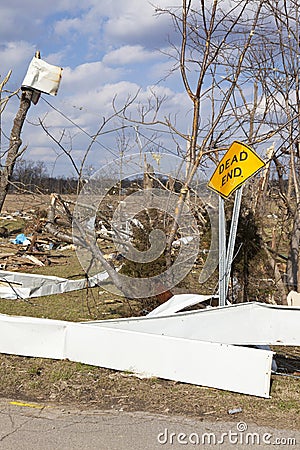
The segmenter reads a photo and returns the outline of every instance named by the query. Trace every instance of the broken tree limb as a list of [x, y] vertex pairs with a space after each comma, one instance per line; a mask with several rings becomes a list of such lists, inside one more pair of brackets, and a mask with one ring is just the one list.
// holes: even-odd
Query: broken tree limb
[[291, 290], [299, 291], [300, 283], [300, 254], [299, 250], [300, 236], [300, 203], [298, 203], [294, 214], [293, 227], [291, 233], [291, 238], [286, 271], [288, 288]]
[[275, 283], [278, 288], [279, 293], [282, 306], [283, 305], [287, 305], [287, 290], [285, 284], [282, 279], [282, 277], [277, 265], [276, 261], [269, 250], [266, 245], [264, 245], [264, 249], [266, 254], [268, 258], [268, 261], [271, 267], [274, 271]]
[[73, 235], [60, 231], [55, 223], [56, 206], [59, 199], [58, 195], [52, 193], [50, 197], [50, 204], [48, 209], [47, 222], [45, 226], [48, 232], [58, 239], [68, 243], [72, 243], [77, 246], [84, 248], [87, 248], [91, 251], [93, 259], [98, 260], [109, 275], [114, 285], [123, 293], [123, 287], [121, 283], [117, 272], [113, 266], [107, 261], [101, 251], [96, 251], [95, 247], [86, 232], [78, 221], [76, 221], [76, 225], [77, 229], [80, 233], [80, 236]]
[[55, 224], [56, 206], [58, 198], [59, 197], [55, 194], [51, 194], [50, 199], [50, 204], [48, 208], [47, 221], [45, 225], [46, 230], [52, 235], [56, 238], [63, 241], [63, 242], [70, 243], [79, 244], [76, 237], [69, 234], [61, 231]]
[[0, 186], [0, 211], [2, 210], [3, 206], [8, 190], [10, 182], [12, 177], [15, 164], [17, 159], [23, 152], [20, 148], [22, 144], [21, 135], [22, 130], [26, 117], [28, 111], [31, 105], [32, 92], [28, 91], [23, 91], [21, 95], [19, 108], [17, 113], [15, 117], [12, 129], [10, 136], [9, 147], [6, 156], [5, 166], [1, 169]]

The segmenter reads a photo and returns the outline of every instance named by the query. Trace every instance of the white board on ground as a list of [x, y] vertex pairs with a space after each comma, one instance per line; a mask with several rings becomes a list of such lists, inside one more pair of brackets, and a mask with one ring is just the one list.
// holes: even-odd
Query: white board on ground
[[0, 349], [2, 353], [59, 359], [66, 359], [117, 370], [130, 371], [182, 382], [224, 389], [256, 396], [269, 397], [271, 367], [273, 352], [208, 342], [116, 329], [112, 329], [95, 325], [25, 317], [15, 317], [0, 315]]
[[159, 334], [188, 339], [239, 345], [281, 345], [300, 346], [300, 307], [279, 306], [253, 302], [198, 310], [158, 317], [134, 317], [125, 319], [94, 321], [98, 326], [155, 334]]
[[66, 354], [70, 360], [117, 370], [130, 371], [156, 377], [233, 391], [263, 397], [269, 397], [271, 367], [273, 352], [242, 347], [149, 334], [97, 327], [92, 325], [85, 327], [79, 324], [74, 324], [67, 329]]
[[56, 320], [44, 319], [29, 317], [0, 315], [0, 352], [4, 353], [24, 356], [41, 357], [57, 359], [64, 359], [64, 351], [65, 335], [68, 322]]

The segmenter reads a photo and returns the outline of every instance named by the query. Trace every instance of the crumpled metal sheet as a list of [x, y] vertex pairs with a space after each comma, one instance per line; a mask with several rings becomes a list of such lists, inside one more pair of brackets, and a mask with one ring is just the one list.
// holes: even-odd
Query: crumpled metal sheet
[[35, 274], [30, 274], [17, 272], [13, 272], [0, 270], [0, 298], [11, 299], [15, 299], [19, 298], [24, 299], [63, 293], [83, 289], [89, 287], [93, 287], [108, 279], [109, 275], [106, 271], [99, 273], [92, 277], [75, 280], [70, 280], [65, 278]]
[[[134, 317], [116, 320], [112, 319], [94, 323], [111, 328], [165, 335], [181, 338], [238, 345], [281, 345], [300, 346], [300, 307], [291, 306], [273, 305], [255, 302], [243, 303], [221, 307], [215, 307], [185, 312], [172, 313], [168, 310], [167, 306], [172, 304], [172, 297], [165, 305], [165, 313], [155, 316]], [[190, 298], [190, 305], [194, 299]], [[186, 301], [184, 307], [188, 306]], [[186, 295], [183, 294], [183, 301]], [[180, 295], [176, 298], [180, 300]]]
[[189, 307], [193, 306], [199, 303], [202, 303], [213, 298], [218, 298], [217, 296], [213, 297], [211, 295], [189, 294], [179, 294], [173, 296], [167, 301], [163, 303], [149, 313], [146, 317], [156, 317], [170, 315]]
[[22, 85], [22, 89], [27, 88], [35, 90], [55, 96], [57, 93], [60, 84], [62, 73], [63, 68], [53, 65], [49, 64], [41, 59], [34, 57], [31, 61], [24, 79]]

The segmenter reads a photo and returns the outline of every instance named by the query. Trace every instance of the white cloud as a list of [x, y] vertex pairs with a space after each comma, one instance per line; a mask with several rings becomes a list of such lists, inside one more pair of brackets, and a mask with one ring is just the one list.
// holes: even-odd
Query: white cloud
[[[83, 6], [85, 9], [78, 15], [74, 17], [59, 18], [54, 26], [55, 33], [66, 37], [70, 36], [70, 32], [90, 36], [90, 45], [100, 47], [102, 45], [113, 47], [120, 45], [135, 45], [137, 42], [144, 47], [151, 49], [159, 48], [165, 46], [169, 35], [173, 35], [174, 31], [170, 17], [166, 15], [156, 16], [155, 8], [149, 1], [133, 0], [122, 0], [117, 1], [103, 0], [100, 2], [95, 0]], [[160, 0], [157, 2], [162, 7], [167, 7], [169, 4], [168, 0]], [[182, 2], [175, 0], [179, 4]]]
[[17, 39], [32, 39], [37, 36], [37, 40], [40, 33], [42, 36], [45, 32], [44, 26], [44, 20], [55, 12], [56, 14], [62, 12], [67, 11], [76, 13], [82, 2], [78, 0], [53, 0], [50, 2], [38, 2], [35, 0], [11, 0], [8, 2], [1, 2], [0, 7], [1, 26], [0, 29], [0, 37], [2, 41], [7, 41]]
[[[32, 148], [31, 147], [28, 151], [27, 157], [30, 159], [36, 160], [40, 160], [46, 162], [51, 162], [55, 161], [56, 157], [56, 153], [53, 151], [54, 152], [49, 152], [49, 147], [50, 146], [46, 145], [43, 147], [39, 146]], [[48, 144], [47, 140], [45, 144]]]
[[54, 26], [54, 30], [55, 34], [66, 37], [71, 35], [73, 31], [80, 31], [81, 27], [81, 20], [78, 16], [73, 18], [63, 19], [56, 22]]
[[113, 99], [116, 99], [116, 102], [119, 108], [124, 105], [130, 96], [135, 96], [141, 87], [137, 84], [124, 81], [116, 83], [108, 83], [96, 89], [91, 89], [87, 91], [78, 90], [69, 95], [64, 101], [63, 106], [65, 113], [70, 117], [78, 124], [83, 127], [87, 127], [92, 130], [102, 121], [103, 117], [107, 117], [113, 114]]
[[68, 50], [71, 50], [69, 45], [57, 52], [50, 53], [44, 56], [42, 54], [42, 59], [46, 61], [50, 64], [63, 66], [67, 60], [67, 56]]
[[100, 61], [95, 61], [97, 62], [85, 63], [80, 65], [73, 69], [69, 67], [64, 68], [63, 73], [61, 86], [61, 90], [68, 94], [78, 92], [82, 92], [87, 93], [93, 90], [99, 89], [104, 84], [108, 81], [113, 81], [119, 78], [121, 73], [121, 69], [112, 69], [107, 67]]
[[158, 52], [151, 52], [145, 49], [140, 45], [126, 45], [121, 47], [106, 54], [103, 59], [103, 62], [108, 65], [125, 65], [139, 62], [143, 62], [151, 60], [160, 56]]
[[0, 75], [4, 76], [11, 68], [13, 72], [19, 70], [23, 70], [23, 76], [25, 75], [27, 68], [27, 61], [29, 63], [33, 55], [34, 55], [35, 49], [32, 45], [27, 42], [23, 41], [13, 41], [0, 46], [0, 51], [1, 71]]

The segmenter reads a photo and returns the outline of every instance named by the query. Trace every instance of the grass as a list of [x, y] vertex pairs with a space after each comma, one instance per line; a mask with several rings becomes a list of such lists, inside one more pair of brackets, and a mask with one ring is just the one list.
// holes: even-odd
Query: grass
[[298, 415], [300, 412], [300, 410], [299, 401], [292, 399], [288, 400], [283, 400], [278, 402], [278, 405], [279, 409], [285, 412], [290, 410], [294, 410]]
[[[0, 313], [4, 314], [26, 316], [70, 321], [82, 321], [96, 319], [117, 318], [131, 314], [128, 305], [123, 299], [108, 292], [102, 289], [96, 289], [90, 288], [79, 291], [68, 292], [58, 295], [53, 295], [28, 299], [9, 300], [3, 299], [0, 300]], [[22, 272], [29, 272], [44, 275], [51, 275], [71, 279], [78, 279], [84, 277], [84, 273], [76, 256], [75, 252], [69, 252], [65, 254], [66, 260], [64, 264], [49, 266], [29, 268], [22, 268]]]
[[[57, 361], [38, 358], [32, 358], [4, 355], [0, 356], [0, 395], [16, 399], [49, 403], [51, 401], [62, 403], [74, 403], [86, 408], [111, 409], [123, 409], [127, 411], [142, 410], [160, 414], [181, 415], [188, 417], [209, 418], [215, 420], [233, 420], [244, 421], [261, 425], [299, 430], [299, 383], [295, 380], [274, 378], [272, 390], [272, 398], [268, 399], [257, 398], [234, 393], [155, 378], [145, 379], [140, 379], [124, 373], [68, 361]], [[228, 410], [241, 407], [243, 411], [235, 416], [228, 416]]]

